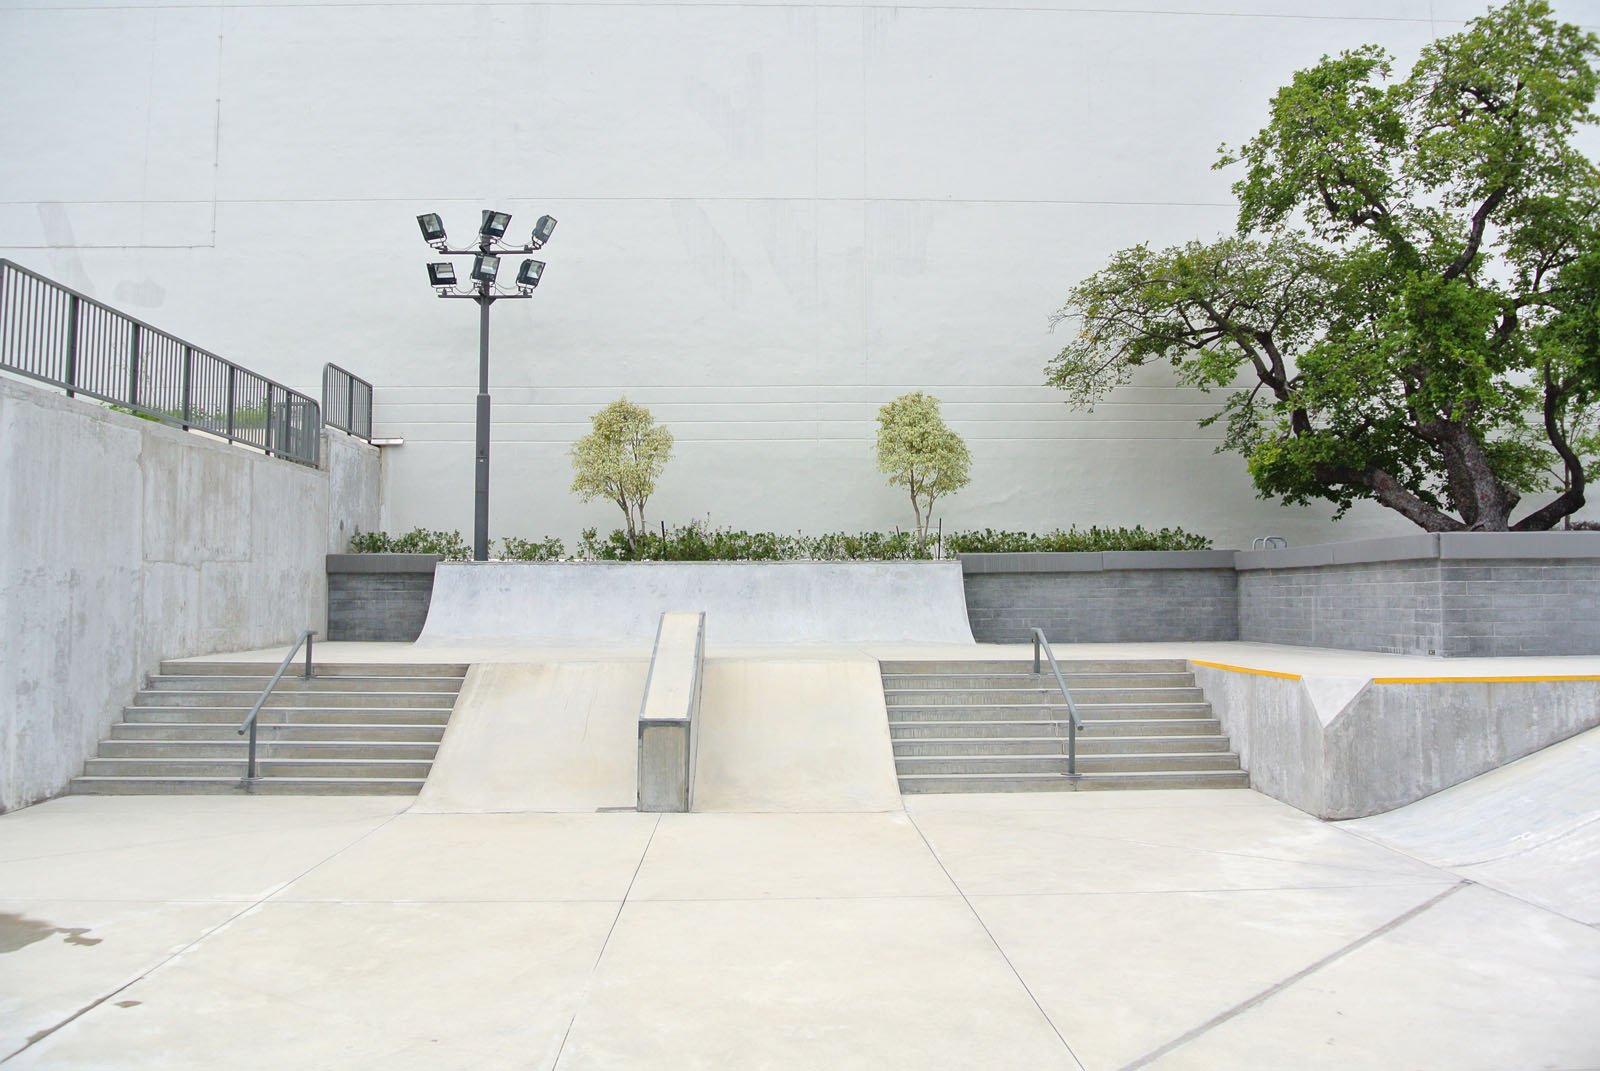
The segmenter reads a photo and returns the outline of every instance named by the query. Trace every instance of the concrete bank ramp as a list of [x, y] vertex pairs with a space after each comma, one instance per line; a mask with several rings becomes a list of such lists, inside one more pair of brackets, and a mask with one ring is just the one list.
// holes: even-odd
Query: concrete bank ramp
[[1593, 729], [1392, 812], [1339, 824], [1344, 828], [1429, 863], [1591, 925], [1600, 925], [1600, 729]]
[[959, 561], [936, 562], [819, 563], [805, 562], [539, 563], [533, 562], [439, 563], [420, 645], [471, 642], [605, 644], [649, 647], [662, 612], [706, 612], [708, 644], [842, 644], [868, 642], [972, 643]]
[[[769, 658], [707, 659], [698, 734], [693, 810], [761, 812], [878, 811], [901, 808], [877, 662], [867, 656], [830, 656], [813, 659], [787, 653]], [[412, 810], [420, 812], [590, 811], [634, 807], [637, 800], [638, 718], [649, 666], [643, 658], [633, 661], [475, 664], [469, 671], [426, 784]]]
[[649, 663], [642, 661], [477, 664], [469, 670], [429, 776], [412, 810], [420, 812], [593, 811], [604, 808], [633, 808], [636, 796], [637, 720]]

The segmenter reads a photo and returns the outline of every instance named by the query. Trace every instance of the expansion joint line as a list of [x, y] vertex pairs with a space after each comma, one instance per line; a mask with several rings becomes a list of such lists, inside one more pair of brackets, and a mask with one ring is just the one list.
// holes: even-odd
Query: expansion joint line
[[1259, 1005], [1315, 973], [1424, 913], [1447, 898], [1475, 883], [1463, 880], [1319, 960], [1152, 1051], [1124, 1065], [1119, 1071], [1136, 1071]]
[[907, 809], [906, 817], [916, 831], [931, 855], [962, 899], [970, 912], [1044, 1020], [1061, 1044], [1079, 1071], [1085, 1071], [1084, 1066], [1066, 1039], [1020, 973], [958, 882], [953, 877], [911, 812]]

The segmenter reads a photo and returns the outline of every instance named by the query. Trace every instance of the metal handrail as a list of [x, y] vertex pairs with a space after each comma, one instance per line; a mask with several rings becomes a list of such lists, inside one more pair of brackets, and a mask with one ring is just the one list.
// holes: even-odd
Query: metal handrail
[[1031, 629], [1033, 637], [1033, 674], [1038, 676], [1041, 672], [1040, 653], [1042, 648], [1057, 681], [1066, 703], [1070, 718], [1071, 728], [1068, 734], [1068, 776], [1076, 777], [1076, 741], [1077, 733], [1082, 730], [1082, 722], [1049, 643], [1042, 630], [1036, 627]]
[[325, 363], [323, 373], [322, 399], [325, 424], [371, 442], [372, 436], [372, 413], [373, 387], [371, 383], [332, 363]]
[[312, 679], [312, 666], [313, 636], [317, 635], [317, 630], [306, 630], [301, 635], [284, 659], [254, 705], [246, 719], [236, 732], [241, 735], [249, 731], [248, 758], [246, 780], [253, 781], [257, 776], [257, 720], [259, 712], [303, 645], [306, 651], [304, 679]]
[[321, 411], [315, 400], [11, 261], [0, 258], [0, 369], [130, 410], [137, 415], [188, 430], [202, 431], [313, 468], [319, 464]]

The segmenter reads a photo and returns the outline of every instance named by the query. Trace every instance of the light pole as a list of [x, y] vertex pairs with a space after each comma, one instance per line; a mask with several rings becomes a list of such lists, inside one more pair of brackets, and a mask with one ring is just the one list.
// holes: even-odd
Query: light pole
[[429, 280], [440, 298], [468, 299], [479, 303], [479, 384], [476, 402], [475, 509], [473, 555], [475, 561], [486, 561], [488, 556], [489, 455], [490, 436], [490, 400], [488, 383], [489, 309], [496, 300], [530, 298], [546, 265], [541, 261], [526, 258], [519, 268], [515, 292], [494, 289], [501, 254], [538, 251], [552, 235], [557, 220], [547, 214], [538, 218], [528, 244], [519, 250], [505, 245], [502, 240], [511, 220], [508, 213], [483, 209], [477, 245], [451, 250], [439, 214], [418, 215], [417, 219], [424, 238], [435, 250], [449, 256], [474, 256], [468, 287], [458, 290], [454, 264], [444, 261], [428, 263]]

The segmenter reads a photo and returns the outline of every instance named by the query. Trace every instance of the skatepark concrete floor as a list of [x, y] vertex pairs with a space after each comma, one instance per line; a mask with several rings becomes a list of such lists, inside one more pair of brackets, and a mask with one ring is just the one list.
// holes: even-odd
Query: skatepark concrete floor
[[[7, 1068], [862, 1068], [1579, 1068], [1600, 1066], [1600, 917], [1594, 901], [1595, 824], [1556, 831], [1527, 891], [1517, 884], [1514, 844], [1440, 843], [1436, 821], [1327, 824], [1250, 790], [909, 797], [903, 811], [848, 813], [414, 813], [409, 799], [366, 797], [66, 797], [0, 816], [0, 1062]], [[1483, 802], [1470, 783], [1424, 801], [1459, 818]], [[1578, 837], [1563, 880], [1553, 841]], [[1499, 850], [1501, 869], [1478, 881], [1469, 868]], [[1565, 879], [1578, 899], [1546, 894]], [[1510, 791], [1502, 770], [1490, 804]]]

